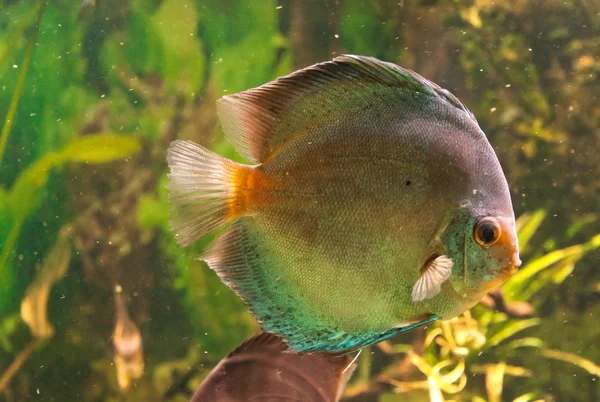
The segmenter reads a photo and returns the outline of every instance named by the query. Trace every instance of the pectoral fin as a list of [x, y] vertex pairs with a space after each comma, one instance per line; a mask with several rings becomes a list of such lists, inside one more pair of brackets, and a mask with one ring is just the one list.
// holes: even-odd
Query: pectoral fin
[[432, 261], [427, 263], [421, 271], [421, 275], [415, 284], [412, 290], [412, 300], [416, 302], [432, 298], [440, 292], [442, 283], [446, 281], [451, 275], [453, 263], [452, 259], [445, 255], [435, 257]]

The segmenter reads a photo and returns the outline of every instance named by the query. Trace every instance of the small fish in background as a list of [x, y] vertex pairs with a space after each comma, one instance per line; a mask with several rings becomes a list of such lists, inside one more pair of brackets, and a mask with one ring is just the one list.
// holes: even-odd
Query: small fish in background
[[191, 402], [216, 401], [220, 402], [259, 401], [263, 402], [290, 401], [333, 402], [340, 400], [347, 383], [356, 367], [351, 354], [340, 355], [322, 353], [300, 354], [292, 351], [279, 337], [268, 333], [262, 333], [245, 341], [219, 363], [205, 379], [196, 391]]
[[243, 166], [189, 141], [174, 141], [168, 151], [170, 200], [174, 208], [172, 224], [179, 244], [186, 247], [221, 226], [229, 226], [200, 257], [243, 299], [264, 330], [282, 336], [295, 351], [352, 351], [441, 319], [452, 319], [477, 303], [485, 294], [508, 279], [521, 265], [514, 215], [508, 185], [495, 152], [470, 111], [451, 93], [411, 71], [371, 57], [346, 55], [302, 69], [263, 86], [220, 98], [216, 107], [227, 139], [241, 155], [255, 164]]
[[143, 348], [141, 333], [135, 324], [130, 318], [126, 308], [125, 301], [123, 300], [122, 289], [121, 285], [116, 285], [114, 293], [116, 313], [116, 322], [115, 329], [113, 333], [113, 343], [115, 355], [114, 357], [118, 383], [122, 392], [128, 390], [132, 383], [141, 377], [144, 371]]

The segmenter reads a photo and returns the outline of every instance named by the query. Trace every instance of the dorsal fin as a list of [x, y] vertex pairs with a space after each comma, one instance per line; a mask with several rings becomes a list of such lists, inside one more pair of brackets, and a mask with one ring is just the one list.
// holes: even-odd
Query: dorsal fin
[[217, 110], [227, 139], [242, 156], [255, 163], [262, 163], [278, 147], [297, 134], [301, 126], [305, 126], [307, 121], [312, 122], [326, 121], [327, 117], [337, 111], [342, 111], [347, 107], [344, 103], [349, 98], [356, 100], [357, 96], [349, 97], [352, 91], [362, 91], [362, 101], [373, 103], [373, 96], [381, 98], [381, 89], [399, 89], [394, 98], [394, 102], [405, 100], [414, 102], [416, 93], [444, 100], [469, 116], [476, 123], [475, 118], [462, 102], [448, 91], [410, 70], [371, 57], [350, 55], [342, 55], [330, 61], [313, 65], [256, 88], [247, 90], [236, 94], [225, 96], [217, 102]]

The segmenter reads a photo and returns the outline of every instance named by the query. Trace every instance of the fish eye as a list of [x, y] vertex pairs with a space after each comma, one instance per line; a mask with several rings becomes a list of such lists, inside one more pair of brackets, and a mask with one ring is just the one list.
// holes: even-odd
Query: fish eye
[[488, 247], [492, 245], [497, 242], [500, 237], [501, 233], [501, 229], [499, 224], [496, 220], [492, 218], [487, 217], [482, 219], [475, 225], [474, 235], [475, 239], [481, 246]]

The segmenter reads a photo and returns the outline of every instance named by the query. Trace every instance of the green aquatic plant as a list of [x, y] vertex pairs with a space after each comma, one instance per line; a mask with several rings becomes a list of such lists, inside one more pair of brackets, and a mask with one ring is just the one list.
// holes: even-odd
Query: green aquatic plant
[[[36, 11], [35, 12], [36, 18], [35, 23], [35, 27], [28, 41], [26, 52], [23, 61], [7, 114], [0, 136], [0, 165], [1, 165], [3, 157], [14, 120], [28, 70], [35, 46], [38, 34], [41, 19], [43, 15], [46, 2], [40, 0]], [[26, 16], [9, 41], [9, 44], [0, 56], [0, 66], [3, 66], [6, 55], [10, 53], [17, 42], [18, 37], [22, 34], [25, 28], [30, 21], [29, 16]]]
[[28, 326], [33, 336], [39, 340], [47, 339], [53, 336], [55, 330], [49, 321], [47, 315], [47, 308], [50, 291], [53, 285], [62, 279], [67, 272], [71, 261], [72, 253], [71, 241], [72, 227], [68, 225], [62, 229], [54, 246], [49, 250], [48, 254], [45, 258], [42, 266], [33, 281], [28, 288], [21, 302], [21, 317]]
[[[66, 163], [102, 164], [127, 157], [139, 149], [139, 143], [136, 138], [124, 136], [99, 134], [75, 139], [61, 150], [47, 154], [28, 169], [22, 172], [8, 192], [0, 188], [5, 195], [0, 201], [4, 203], [0, 209], [3, 213], [3, 222], [11, 222], [5, 230], [6, 236], [2, 240], [0, 259], [0, 286], [3, 290], [0, 300], [0, 310], [6, 310], [4, 302], [15, 295], [9, 287], [11, 283], [8, 279], [15, 273], [6, 271], [24, 223], [33, 208], [43, 200], [42, 190], [47, 183], [52, 170]], [[19, 369], [41, 340], [51, 337], [54, 331], [47, 318], [47, 306], [49, 293], [53, 283], [61, 279], [69, 265], [71, 250], [65, 239], [65, 235], [60, 235], [57, 243], [49, 253], [48, 258], [38, 278], [30, 287], [21, 304], [21, 316], [30, 328], [36, 339], [28, 344], [7, 369], [0, 381], [0, 391], [4, 389], [12, 377]], [[4, 343], [6, 348], [10, 336], [18, 327], [14, 325], [0, 330], [0, 337], [5, 339]], [[4, 320], [4, 325], [15, 322]]]
[[78, 163], [101, 164], [125, 158], [139, 149], [139, 142], [137, 138], [131, 136], [98, 134], [94, 136], [88, 136], [74, 139], [66, 147], [59, 151], [49, 153], [28, 169], [21, 173], [7, 194], [5, 211], [10, 211], [12, 223], [9, 227], [8, 235], [4, 241], [0, 256], [0, 276], [14, 250], [14, 245], [18, 239], [21, 228], [25, 220], [34, 206], [41, 201], [40, 190], [47, 184], [51, 170], [68, 162]]
[[50, 338], [54, 335], [55, 330], [48, 318], [48, 300], [51, 289], [55, 283], [61, 280], [68, 270], [72, 254], [70, 239], [72, 232], [72, 227], [68, 225], [62, 229], [56, 242], [49, 251], [39, 271], [27, 291], [21, 302], [21, 310], [20, 319], [28, 325], [33, 338], [17, 356], [11, 364], [0, 376], [0, 392], [6, 388], [13, 377], [41, 342]]

